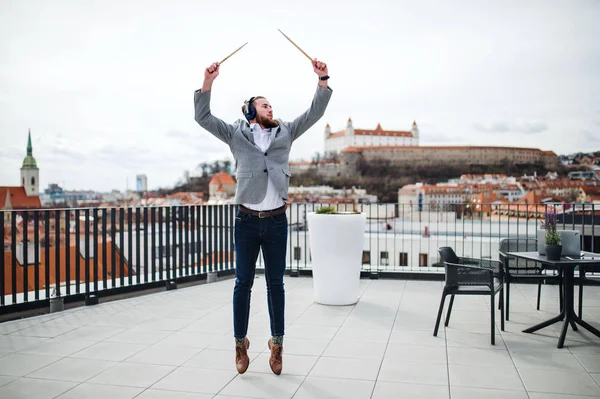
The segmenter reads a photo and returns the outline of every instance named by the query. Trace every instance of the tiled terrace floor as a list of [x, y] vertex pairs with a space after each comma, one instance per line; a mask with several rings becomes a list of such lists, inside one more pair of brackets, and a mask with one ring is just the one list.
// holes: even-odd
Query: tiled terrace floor
[[[534, 309], [536, 286], [516, 285], [511, 294], [511, 320], [506, 323], [506, 331], [497, 336], [497, 346], [490, 346], [488, 301], [481, 297], [456, 298], [450, 326], [434, 338], [432, 334], [442, 283], [394, 280], [362, 280], [363, 295], [356, 306], [330, 307], [313, 303], [311, 278], [286, 278], [287, 300], [287, 328], [284, 346], [284, 372], [280, 377], [270, 373], [266, 344], [269, 333], [263, 276], [258, 276], [255, 284], [249, 337], [251, 341], [251, 363], [247, 374], [238, 375], [235, 370], [231, 318], [232, 280], [169, 291], [0, 324], [0, 398], [78, 398], [142, 399], [327, 398], [361, 399], [366, 398], [487, 398], [531, 398], [540, 399], [600, 397], [600, 340], [586, 333], [569, 331], [565, 348], [557, 349], [557, 326], [547, 328], [535, 334], [523, 334], [522, 329], [558, 313], [557, 286], [543, 286], [542, 311]], [[584, 318], [600, 327], [600, 287], [586, 287]]]

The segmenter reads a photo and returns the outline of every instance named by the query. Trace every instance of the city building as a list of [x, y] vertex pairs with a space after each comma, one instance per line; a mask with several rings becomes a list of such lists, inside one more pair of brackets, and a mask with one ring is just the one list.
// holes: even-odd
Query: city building
[[349, 118], [345, 129], [333, 133], [328, 123], [325, 128], [325, 153], [339, 153], [344, 149], [348, 147], [403, 146], [419, 146], [419, 130], [415, 121], [410, 131], [402, 131], [384, 130], [379, 123], [374, 130], [360, 129], [355, 129], [352, 122], [351, 118]]
[[141, 174], [136, 176], [136, 191], [139, 192], [148, 192], [147, 177], [145, 174]]
[[220, 172], [214, 175], [209, 183], [209, 203], [222, 203], [231, 202], [235, 196], [235, 193], [237, 188], [237, 184], [231, 175], [226, 172]]

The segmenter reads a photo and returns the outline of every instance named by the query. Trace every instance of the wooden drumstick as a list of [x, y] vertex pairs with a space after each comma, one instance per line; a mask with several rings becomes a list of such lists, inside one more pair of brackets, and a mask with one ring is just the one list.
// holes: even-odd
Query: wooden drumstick
[[246, 45], [249, 43], [247, 42], [241, 46], [229, 55], [222, 60], [219, 64], [221, 64], [233, 55], [240, 50]]
[[291, 39], [286, 35], [279, 29], [278, 29], [283, 36], [288, 40], [299, 50], [312, 62], [313, 62], [313, 59], [303, 50]]

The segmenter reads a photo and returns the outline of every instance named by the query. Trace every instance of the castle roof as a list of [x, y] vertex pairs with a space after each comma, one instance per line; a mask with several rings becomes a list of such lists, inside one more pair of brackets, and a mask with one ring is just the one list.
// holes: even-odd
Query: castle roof
[[[354, 135], [361, 136], [378, 136], [401, 137], [415, 137], [411, 131], [402, 131], [388, 130], [384, 130], [378, 122], [376, 129], [371, 130], [365, 129], [354, 129]], [[345, 136], [346, 134], [346, 130], [342, 130], [340, 131], [331, 133], [328, 137], [328, 139]], [[352, 123], [350, 118], [347, 123]], [[416, 126], [416, 123], [413, 123], [413, 126]]]

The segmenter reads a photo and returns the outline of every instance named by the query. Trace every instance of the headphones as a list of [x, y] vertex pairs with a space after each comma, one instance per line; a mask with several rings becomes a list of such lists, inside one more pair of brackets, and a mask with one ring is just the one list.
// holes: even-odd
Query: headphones
[[245, 102], [246, 108], [246, 110], [244, 114], [245, 118], [249, 121], [255, 118], [256, 118], [256, 111], [255, 107], [251, 105], [255, 98], [254, 96], [249, 99], [249, 100]]

